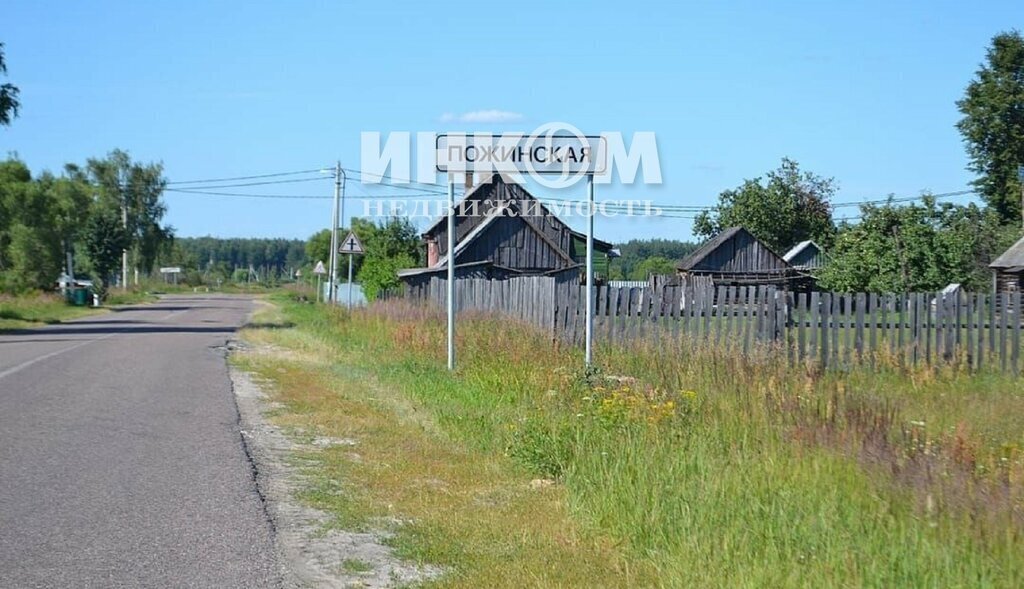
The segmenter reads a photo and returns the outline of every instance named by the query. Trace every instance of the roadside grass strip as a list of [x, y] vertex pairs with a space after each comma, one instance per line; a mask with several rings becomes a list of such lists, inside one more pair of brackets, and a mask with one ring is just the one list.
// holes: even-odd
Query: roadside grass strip
[[550, 336], [508, 320], [469, 313], [459, 316], [459, 371], [444, 371], [444, 319], [438, 312], [392, 302], [349, 314], [280, 297], [255, 322], [294, 326], [246, 330], [254, 350], [236, 361], [274, 383], [275, 422], [312, 442], [319, 436], [354, 443], [322, 444], [305, 454], [311, 476], [304, 499], [335, 515], [335, 526], [392, 529], [391, 543], [405, 559], [444, 567], [446, 574], [426, 584], [447, 587], [1024, 587], [1024, 477], [1021, 385], [1010, 376], [889, 367], [825, 374], [757, 357], [744, 358], [707, 347], [683, 345], [599, 347], [600, 370], [585, 374], [578, 350], [553, 344]]
[[[451, 587], [630, 587], [655, 585], [651, 569], [631, 564], [609, 538], [583, 532], [571, 516], [565, 487], [549, 483], [509, 456], [463, 443], [440, 423], [430, 409], [392, 384], [380, 381], [372, 369], [374, 354], [367, 350], [345, 353], [340, 345], [328, 345], [317, 335], [300, 327], [293, 329], [255, 329], [244, 332], [252, 352], [232, 357], [239, 367], [272, 382], [271, 399], [281, 405], [272, 415], [273, 422], [308, 447], [295, 457], [303, 467], [307, 486], [299, 496], [310, 505], [333, 514], [332, 526], [349, 531], [386, 530], [396, 554], [414, 563], [442, 566], [446, 573], [425, 585]], [[281, 320], [276, 311], [267, 310], [253, 319], [264, 326]], [[303, 326], [302, 319], [290, 317], [296, 309], [286, 307], [286, 316]], [[345, 561], [338, 566], [350, 571], [358, 565]]]

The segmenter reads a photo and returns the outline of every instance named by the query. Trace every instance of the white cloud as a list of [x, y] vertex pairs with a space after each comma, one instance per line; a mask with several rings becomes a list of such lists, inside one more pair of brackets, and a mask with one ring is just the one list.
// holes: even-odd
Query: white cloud
[[446, 123], [451, 122], [474, 123], [508, 123], [522, 121], [525, 117], [520, 113], [509, 111], [491, 109], [489, 110], [481, 110], [466, 112], [461, 114], [445, 113], [441, 115], [440, 121]]

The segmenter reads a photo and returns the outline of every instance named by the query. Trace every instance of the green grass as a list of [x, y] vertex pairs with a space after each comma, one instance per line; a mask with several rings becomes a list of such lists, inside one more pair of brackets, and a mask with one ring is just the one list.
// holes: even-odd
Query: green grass
[[[599, 371], [584, 375], [579, 350], [553, 347], [549, 338], [525, 326], [476, 314], [459, 318], [457, 373], [445, 371], [443, 317], [394, 303], [349, 315], [278, 298], [280, 318], [295, 328], [260, 331], [257, 337], [310, 358], [285, 369], [296, 391], [313, 385], [297, 376], [326, 362], [333, 371], [318, 403], [345, 403], [350, 412], [323, 414], [317, 403], [290, 402], [287, 422], [320, 428], [348, 428], [365, 411], [378, 411], [380, 419], [348, 433], [368, 436], [388, 420], [406, 424], [416, 443], [433, 443], [444, 449], [422, 473], [469, 467], [459, 479], [472, 489], [474, 472], [500, 469], [506, 479], [553, 478], [572, 533], [586, 555], [619, 560], [610, 568], [579, 571], [561, 580], [563, 586], [844, 587], [1016, 587], [1024, 585], [1024, 469], [1020, 449], [1024, 443], [1024, 391], [1018, 380], [989, 371], [973, 376], [951, 370], [887, 366], [821, 374], [811, 369], [794, 369], [768, 355], [741, 356], [711, 347], [661, 346], [598, 347]], [[413, 460], [394, 439], [393, 474], [370, 474], [338, 453], [319, 464], [325, 480], [346, 480], [360, 511], [413, 516], [417, 522], [400, 530], [395, 543], [410, 558], [444, 564], [458, 572], [438, 582], [438, 586], [472, 586], [471, 581], [516, 586], [502, 576], [484, 576], [480, 569], [495, 566], [497, 553], [523, 564], [516, 579], [552, 579], [527, 547], [507, 538], [544, 531], [558, 506], [515, 512], [514, 524], [493, 525], [499, 532], [481, 535], [493, 514], [479, 512], [471, 522], [452, 523], [451, 486], [399, 491], [402, 482], [381, 483]], [[549, 554], [565, 566], [580, 554]], [[360, 383], [375, 383], [358, 396], [351, 392]]]
[[352, 573], [356, 574], [369, 572], [373, 570], [372, 565], [363, 561], [356, 559], [347, 559], [342, 562], [342, 570], [348, 573]]
[[152, 293], [144, 291], [136, 290], [120, 291], [122, 290], [114, 289], [108, 293], [107, 297], [102, 303], [107, 306], [129, 305], [153, 302], [157, 300], [156, 296]]
[[49, 294], [36, 293], [27, 295], [13, 296], [0, 294], [0, 330], [29, 328], [63, 321], [103, 311], [86, 307], [75, 307], [67, 304], [60, 296]]

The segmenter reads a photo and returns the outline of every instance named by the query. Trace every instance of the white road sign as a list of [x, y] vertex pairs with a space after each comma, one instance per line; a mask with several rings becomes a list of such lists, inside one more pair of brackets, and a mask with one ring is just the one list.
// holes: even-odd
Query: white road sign
[[181, 273], [182, 269], [179, 267], [161, 267], [160, 272], [164, 274], [168, 274]]
[[313, 271], [315, 275], [316, 274], [320, 275], [325, 274], [327, 273], [324, 265], [322, 261], [318, 261]]
[[607, 153], [606, 141], [603, 137], [568, 134], [560, 135], [527, 135], [518, 133], [497, 135], [486, 133], [470, 134], [438, 134], [436, 141], [436, 169], [443, 173], [486, 172], [516, 172], [542, 174], [601, 174], [605, 172]]
[[364, 252], [362, 245], [357, 236], [351, 231], [346, 238], [342, 242], [339, 248], [339, 253], [346, 254], [363, 254]]

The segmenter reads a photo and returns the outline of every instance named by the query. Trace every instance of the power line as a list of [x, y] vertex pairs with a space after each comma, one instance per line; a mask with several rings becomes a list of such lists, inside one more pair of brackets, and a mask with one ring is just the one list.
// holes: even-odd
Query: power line
[[329, 180], [333, 179], [329, 177], [316, 177], [312, 178], [308, 178], [284, 180], [268, 181], [246, 183], [226, 184], [191, 186], [188, 188], [203, 189], [219, 189], [226, 188], [247, 187], [271, 185], [288, 184], [311, 182]]
[[230, 197], [245, 198], [268, 199], [329, 199], [333, 197], [327, 195], [308, 195], [274, 194], [257, 194], [235, 193], [211, 191], [168, 188], [164, 191], [180, 194], [200, 195]]
[[931, 197], [937, 199], [976, 194], [976, 190], [969, 189], [965, 190], [944, 193], [928, 194], [923, 194], [911, 197], [890, 197], [882, 199], [843, 202], [831, 204], [833, 208], [837, 207], [856, 206], [871, 204], [883, 204], [891, 202], [909, 202], [921, 200], [927, 197]]
[[421, 182], [403, 178], [398, 178], [385, 174], [377, 174], [368, 172], [364, 172], [360, 170], [347, 168], [341, 168], [344, 170], [360, 176], [371, 176], [378, 179], [386, 179], [392, 182], [398, 182], [404, 184], [416, 184], [429, 186], [433, 186], [441, 188], [447, 188], [447, 184], [432, 182]]
[[230, 177], [226, 178], [219, 178], [200, 180], [169, 181], [167, 185], [196, 184], [217, 183], [224, 182], [246, 180], [295, 175], [306, 174], [315, 172], [319, 173], [322, 169], [318, 168], [316, 169], [286, 172], [281, 172], [255, 175]]
[[[187, 188], [166, 188], [171, 192], [230, 197], [267, 199], [324, 199], [332, 197], [326, 195], [286, 194], [260, 194], [229, 192], [219, 192], [224, 188], [236, 188], [332, 180], [331, 176], [270, 181], [223, 184], [230, 182], [315, 173], [321, 173], [326, 168], [315, 168], [306, 170], [197, 180], [171, 181], [167, 185], [201, 185]], [[349, 199], [367, 200], [376, 199], [407, 199], [445, 195], [446, 191], [425, 189], [425, 186], [447, 188], [446, 184], [414, 181], [385, 174], [378, 174], [351, 168], [341, 168], [346, 171], [361, 178], [369, 177], [389, 181], [385, 183], [363, 183], [362, 186], [377, 185], [399, 190], [416, 191], [416, 194], [397, 195], [385, 195], [345, 196]], [[854, 207], [868, 205], [919, 201], [929, 196], [937, 199], [976, 194], [975, 190], [967, 190], [903, 197], [893, 197], [831, 203], [831, 208]], [[662, 217], [695, 219], [682, 213], [699, 213], [714, 210], [715, 206], [660, 204], [652, 202], [644, 204], [660, 211]], [[626, 205], [615, 206], [621, 201], [605, 201], [601, 206], [618, 212], [637, 209]], [[541, 202], [567, 204], [586, 203], [584, 200], [539, 198]], [[842, 217], [835, 220], [852, 220], [860, 217]]]
[[[181, 194], [187, 194], [245, 198], [275, 199], [332, 199], [333, 197], [329, 195], [297, 194], [267, 194], [209, 191], [208, 190], [167, 188], [165, 191]], [[433, 198], [438, 196], [434, 193], [419, 193], [417, 194], [383, 195], [346, 195], [346, 200], [368, 200], [381, 199], [406, 200], [418, 198]]]

